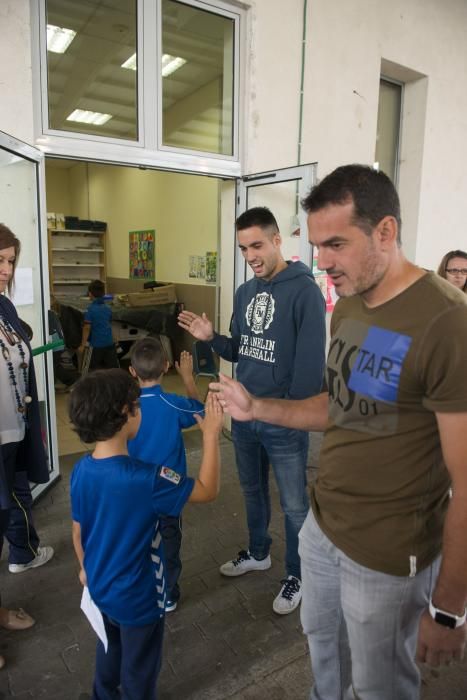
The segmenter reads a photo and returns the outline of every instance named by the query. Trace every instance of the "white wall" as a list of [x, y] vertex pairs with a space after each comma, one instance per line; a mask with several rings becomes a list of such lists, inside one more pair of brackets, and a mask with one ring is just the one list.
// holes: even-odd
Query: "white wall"
[[30, 144], [34, 144], [31, 56], [30, 9], [28, 0], [0, 0], [0, 26], [1, 30], [0, 53], [0, 84], [1, 88], [0, 111], [0, 130]]
[[[310, 0], [308, 4], [302, 162], [319, 161], [318, 175], [322, 177], [339, 164], [353, 162], [373, 163], [375, 146], [379, 81], [382, 59], [394, 64], [394, 73], [412, 81], [407, 92], [411, 108], [405, 115], [402, 138], [401, 196], [405, 226], [403, 232], [409, 255], [422, 265], [434, 268], [446, 250], [466, 246], [463, 212], [467, 183], [467, 131], [464, 126], [467, 109], [467, 3], [463, 0], [410, 0]], [[252, 172], [295, 164], [297, 151], [302, 19], [303, 0], [288, 0], [286, 14], [282, 0], [256, 0], [251, 3], [252, 31], [248, 94], [247, 155], [246, 172]], [[418, 110], [416, 124], [412, 114]]]

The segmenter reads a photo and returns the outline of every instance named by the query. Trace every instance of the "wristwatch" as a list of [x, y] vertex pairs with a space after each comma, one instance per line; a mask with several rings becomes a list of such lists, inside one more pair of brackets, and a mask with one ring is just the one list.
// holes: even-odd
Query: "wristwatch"
[[429, 612], [432, 618], [439, 624], [446, 627], [453, 629], [460, 627], [465, 624], [467, 617], [467, 610], [465, 610], [463, 615], [459, 616], [449, 612], [440, 609], [434, 606], [430, 598], [429, 605]]

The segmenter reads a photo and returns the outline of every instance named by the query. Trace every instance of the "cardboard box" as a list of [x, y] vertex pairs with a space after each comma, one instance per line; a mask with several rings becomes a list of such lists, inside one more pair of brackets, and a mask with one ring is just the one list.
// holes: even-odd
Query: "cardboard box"
[[146, 306], [171, 303], [176, 302], [176, 289], [174, 284], [168, 284], [163, 286], [162, 286], [140, 292], [132, 292], [125, 294], [118, 295], [121, 302], [129, 306]]

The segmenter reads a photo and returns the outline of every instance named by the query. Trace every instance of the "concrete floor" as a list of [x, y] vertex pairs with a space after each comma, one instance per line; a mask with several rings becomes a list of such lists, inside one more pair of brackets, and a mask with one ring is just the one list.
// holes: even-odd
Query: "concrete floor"
[[[188, 505], [184, 512], [182, 600], [178, 609], [167, 616], [164, 664], [159, 683], [159, 700], [306, 700], [312, 680], [307, 646], [301, 630], [298, 612], [281, 618], [270, 609], [283, 575], [283, 530], [276, 492], [273, 490], [273, 512], [271, 530], [273, 538], [271, 570], [227, 580], [219, 575], [217, 567], [246, 545], [244, 509], [235, 469], [231, 443], [224, 436], [221, 441], [223, 468], [221, 495], [215, 503], [206, 505]], [[8, 573], [4, 556], [0, 565], [1, 587], [4, 604], [11, 607], [22, 606], [37, 619], [36, 627], [24, 632], [0, 631], [0, 652], [7, 658], [7, 665], [0, 673], [0, 698], [42, 698], [48, 700], [78, 700], [82, 694], [90, 692], [93, 674], [95, 638], [79, 608], [81, 590], [77, 577], [77, 567], [71, 545], [68, 477], [77, 455], [61, 457], [62, 478], [35, 504], [36, 522], [44, 544], [51, 544], [57, 550], [54, 559], [44, 567], [15, 575]], [[422, 700], [465, 700], [467, 696], [467, 667], [465, 663], [439, 672], [424, 671]], [[195, 474], [200, 461], [200, 440], [198, 430], [185, 433], [190, 471]]]

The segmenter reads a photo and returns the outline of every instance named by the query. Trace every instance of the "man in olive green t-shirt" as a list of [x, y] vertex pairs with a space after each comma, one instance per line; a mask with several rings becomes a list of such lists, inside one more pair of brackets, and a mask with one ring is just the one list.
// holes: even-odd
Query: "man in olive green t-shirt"
[[307, 212], [310, 243], [319, 247], [318, 266], [329, 274], [340, 298], [333, 314], [327, 368], [327, 392], [298, 402], [254, 398], [239, 384], [223, 376], [217, 386], [225, 409], [237, 420], [259, 420], [304, 430], [325, 430], [318, 478], [311, 495], [312, 507], [299, 536], [303, 584], [301, 620], [309, 641], [314, 679], [311, 700], [334, 700], [357, 697], [361, 700], [413, 700], [419, 696], [420, 675], [414, 658], [432, 665], [448, 664], [463, 656], [467, 635], [465, 608], [467, 596], [467, 439], [467, 374], [465, 367], [467, 340], [467, 304], [465, 296], [443, 280], [406, 260], [400, 246], [400, 207], [397, 192], [387, 176], [366, 166], [350, 165], [336, 169], [311, 191], [303, 203]]

